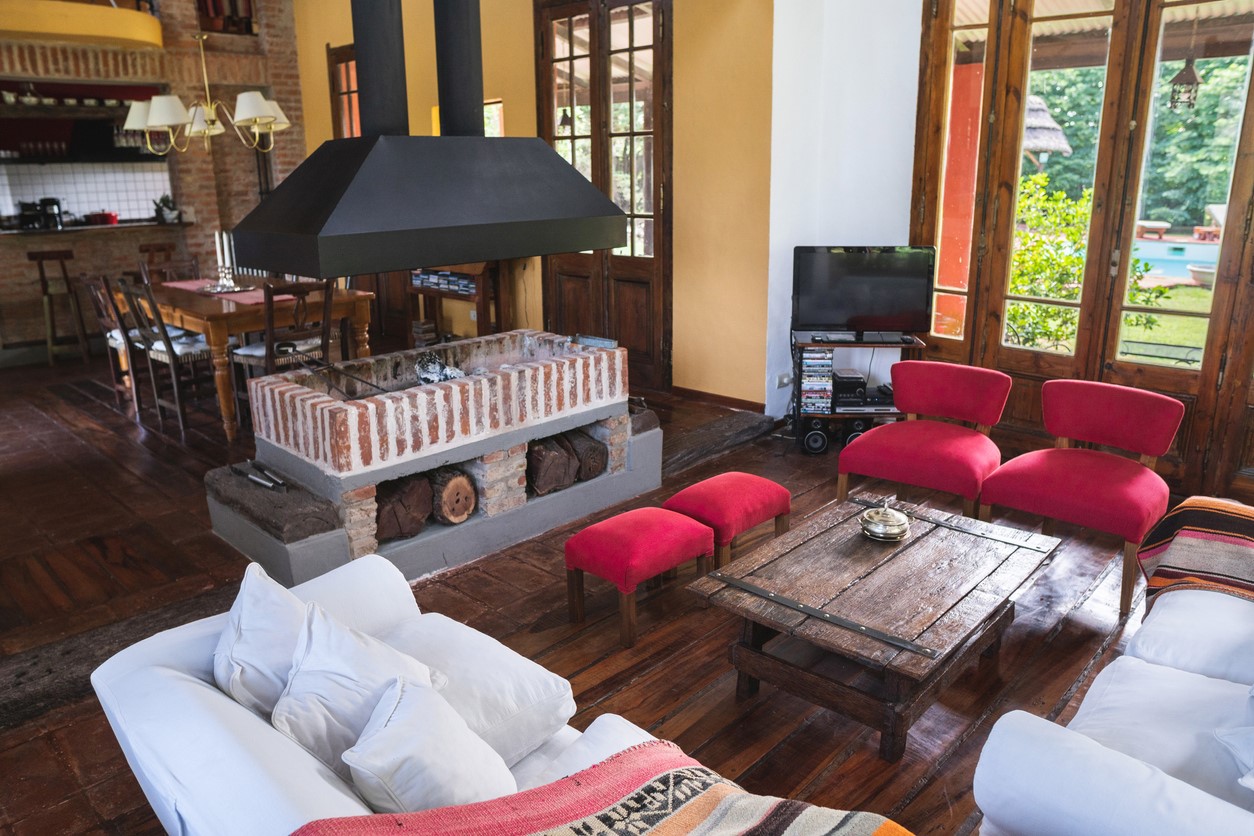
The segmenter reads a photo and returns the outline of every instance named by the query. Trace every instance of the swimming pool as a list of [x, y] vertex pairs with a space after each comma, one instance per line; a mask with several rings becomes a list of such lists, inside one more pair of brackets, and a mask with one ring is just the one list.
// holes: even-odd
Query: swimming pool
[[1218, 261], [1219, 242], [1177, 241], [1152, 241], [1138, 238], [1134, 243], [1132, 252], [1133, 256], [1149, 263], [1151, 267], [1148, 275], [1156, 277], [1190, 278], [1189, 265], [1208, 265], [1213, 267]]

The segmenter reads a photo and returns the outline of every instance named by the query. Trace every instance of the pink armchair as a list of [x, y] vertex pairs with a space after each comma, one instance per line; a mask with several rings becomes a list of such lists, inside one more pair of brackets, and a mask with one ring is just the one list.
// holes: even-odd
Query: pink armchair
[[[1183, 403], [1171, 397], [1134, 388], [1092, 381], [1050, 380], [1042, 385], [1042, 406], [1045, 429], [1057, 438], [1056, 448], [1029, 452], [1006, 462], [984, 481], [979, 518], [989, 520], [992, 505], [1017, 509], [1120, 536], [1124, 542], [1120, 615], [1129, 613], [1135, 580], [1137, 547], [1154, 523], [1166, 512], [1169, 496], [1168, 485], [1153, 471], [1157, 458], [1169, 449], [1183, 416]], [[1102, 450], [1070, 447], [1072, 440], [1139, 453], [1140, 461]]]
[[[848, 476], [852, 473], [958, 494], [964, 501], [964, 514], [973, 517], [984, 479], [1000, 465], [1000, 451], [988, 436], [991, 427], [999, 421], [1013, 381], [1007, 374], [988, 369], [930, 361], [904, 361], [894, 364], [891, 370], [896, 407], [907, 415], [907, 420], [878, 426], [856, 438], [841, 451], [838, 464], [837, 500], [842, 501], [848, 496]], [[918, 419], [918, 414], [974, 423], [975, 429], [945, 421]]]

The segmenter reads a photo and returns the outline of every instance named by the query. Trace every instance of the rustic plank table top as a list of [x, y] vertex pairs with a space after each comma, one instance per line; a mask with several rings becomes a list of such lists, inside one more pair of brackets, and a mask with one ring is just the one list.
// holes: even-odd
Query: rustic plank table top
[[[887, 731], [872, 720], [887, 705], [902, 716], [901, 740], [880, 741], [886, 758], [904, 751], [905, 730], [964, 664], [980, 653], [996, 652], [1001, 633], [1014, 616], [1010, 597], [1044, 564], [1060, 541], [1054, 538], [897, 502], [891, 504], [911, 517], [909, 536], [898, 542], [881, 542], [864, 536], [858, 518], [869, 507], [881, 504], [882, 498], [862, 495], [823, 510], [798, 527], [730, 563], [719, 576], [704, 576], [687, 589], [746, 620], [743, 637], [731, 654], [741, 674], [738, 690], [743, 697], [754, 692], [761, 678]], [[848, 687], [837, 675], [815, 673], [815, 666], [782, 661], [763, 647], [777, 637], [790, 637], [853, 666], [863, 677], [870, 672], [876, 685]], [[853, 625], [840, 627], [816, 613], [828, 613]], [[751, 592], [733, 585], [738, 579], [766, 593]], [[866, 634], [885, 633], [897, 644]], [[927, 652], [903, 648], [901, 644], [916, 644]], [[869, 697], [877, 705], [863, 706]], [[796, 608], [813, 608], [814, 615]]]

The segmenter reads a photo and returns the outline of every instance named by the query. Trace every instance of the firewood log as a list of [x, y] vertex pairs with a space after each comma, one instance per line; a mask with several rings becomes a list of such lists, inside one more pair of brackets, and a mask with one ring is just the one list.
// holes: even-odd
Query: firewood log
[[464, 522], [475, 510], [477, 501], [476, 488], [472, 478], [463, 471], [452, 467], [444, 467], [432, 471], [428, 474], [433, 494], [433, 516], [441, 523], [452, 525]]

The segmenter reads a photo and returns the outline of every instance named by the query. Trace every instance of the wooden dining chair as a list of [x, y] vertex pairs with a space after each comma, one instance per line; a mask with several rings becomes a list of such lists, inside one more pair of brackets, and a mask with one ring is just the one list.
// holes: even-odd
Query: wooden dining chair
[[162, 262], [156, 263], [147, 262], [141, 259], [138, 263], [139, 267], [139, 274], [145, 284], [162, 284], [166, 282], [201, 278], [199, 261], [197, 257], [193, 256], [187, 259], [168, 259]]
[[74, 259], [73, 250], [46, 250], [27, 252], [28, 259], [37, 263], [45, 324], [45, 335], [49, 366], [55, 366], [55, 348], [60, 339], [56, 329], [56, 307], [58, 299], [67, 298], [72, 326], [75, 330], [78, 345], [84, 364], [90, 363], [90, 352], [88, 339], [77, 295], [71, 282], [67, 262]]
[[121, 411], [124, 395], [133, 411], [135, 420], [139, 423], [142, 406], [139, 384], [136, 375], [138, 368], [137, 362], [142, 349], [128, 336], [123, 317], [118, 306], [112, 282], [104, 275], [91, 276], [84, 274], [78, 277], [77, 284], [84, 289], [90, 301], [100, 329], [106, 341], [110, 372], [117, 405]]
[[167, 326], [153, 297], [151, 285], [124, 276], [118, 282], [126, 303], [126, 323], [134, 330], [133, 337], [143, 346], [153, 390], [159, 426], [164, 432], [165, 410], [173, 410], [177, 418], [181, 438], [186, 436], [186, 401], [188, 393], [195, 394], [198, 378], [196, 364], [203, 361], [211, 368], [209, 348], [203, 335], [187, 332], [175, 337]]
[[[269, 283], [263, 286], [265, 313], [265, 328], [262, 341], [238, 347], [231, 351], [232, 361], [239, 365], [245, 379], [259, 373], [272, 374], [284, 367], [315, 361], [326, 361], [330, 356], [333, 319], [332, 310], [336, 279], [288, 283]], [[239, 375], [233, 373], [232, 378], [236, 399], [241, 406], [247, 402], [247, 386], [239, 383]], [[241, 416], [247, 412], [241, 408]]]

